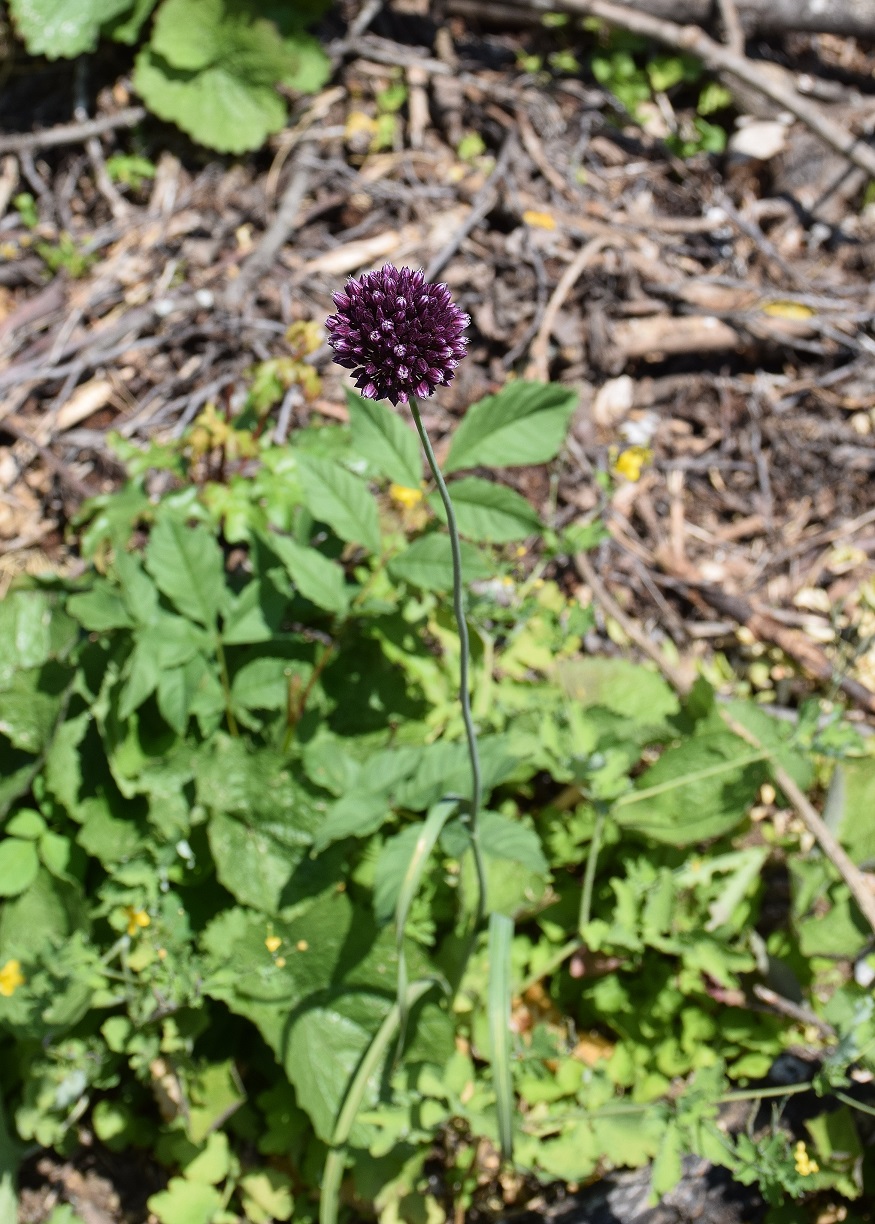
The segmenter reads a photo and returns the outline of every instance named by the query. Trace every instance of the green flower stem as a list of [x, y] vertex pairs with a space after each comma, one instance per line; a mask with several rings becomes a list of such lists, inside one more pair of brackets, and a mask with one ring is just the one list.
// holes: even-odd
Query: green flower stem
[[451, 548], [453, 572], [453, 605], [460, 643], [460, 700], [467, 741], [472, 779], [472, 790], [469, 812], [469, 828], [478, 882], [479, 892], [475, 928], [479, 927], [484, 915], [486, 899], [486, 872], [479, 839], [478, 818], [482, 796], [482, 782], [477, 740], [471, 712], [469, 688], [470, 658], [469, 637], [464, 607], [460, 537], [451, 498], [435, 457], [434, 452], [422, 421], [416, 397], [411, 397], [409, 403], [415, 426], [446, 512]]

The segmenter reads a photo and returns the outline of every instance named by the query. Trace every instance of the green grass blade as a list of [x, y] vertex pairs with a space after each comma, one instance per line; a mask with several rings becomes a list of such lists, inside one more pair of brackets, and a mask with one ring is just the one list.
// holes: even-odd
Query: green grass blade
[[398, 966], [397, 998], [400, 1017], [399, 1030], [399, 1045], [403, 1043], [408, 1008], [405, 1002], [407, 991], [407, 970], [404, 949], [407, 922], [412, 904], [418, 891], [425, 868], [440, 834], [447, 821], [459, 810], [458, 800], [445, 799], [436, 804], [430, 811], [423, 825], [401, 885], [396, 906], [395, 923]]
[[[377, 1071], [400, 1027], [401, 1009], [396, 1001], [390, 1009], [362, 1059], [347, 1091], [335, 1128], [330, 1151], [324, 1168], [319, 1218], [321, 1224], [337, 1224], [340, 1191], [346, 1160], [345, 1147], [365, 1095], [370, 1078]], [[407, 1013], [429, 990], [441, 984], [435, 978], [416, 980], [407, 988], [404, 1002]]]
[[502, 1158], [509, 1161], [512, 1157], [513, 1143], [512, 1121], [513, 1111], [513, 1094], [511, 1070], [510, 1029], [511, 1003], [511, 946], [513, 934], [513, 921], [505, 915], [492, 913], [489, 923], [489, 945], [488, 1020], [491, 1044], [493, 1084], [495, 1089], [499, 1136]]

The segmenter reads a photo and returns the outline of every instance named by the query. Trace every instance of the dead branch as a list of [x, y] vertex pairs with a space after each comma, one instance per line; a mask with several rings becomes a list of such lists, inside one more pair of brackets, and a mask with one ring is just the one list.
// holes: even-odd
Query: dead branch
[[33, 150], [79, 143], [120, 128], [132, 127], [145, 118], [146, 110], [142, 107], [129, 107], [112, 114], [89, 120], [62, 125], [35, 132], [15, 134], [0, 137], [0, 154], [29, 152]]
[[[839, 873], [871, 928], [875, 933], [875, 895], [868, 885], [863, 874], [846, 853], [802, 790], [782, 766], [773, 757], [769, 756], [769, 766], [777, 784], [795, 809], [808, 830], [815, 838], [823, 852]], [[765, 751], [762, 742], [744, 726], [731, 717], [725, 710], [720, 710], [720, 716], [731, 731], [755, 749]]]
[[[875, 18], [870, 0], [774, 0], [734, 0], [741, 26], [747, 34], [800, 32], [823, 33], [865, 38], [871, 38], [875, 29]], [[448, 0], [447, 10], [450, 14], [495, 21], [513, 20], [515, 25], [540, 24], [540, 12], [523, 0]], [[711, 0], [636, 0], [636, 7], [656, 17], [682, 24], [691, 23], [706, 27], [714, 20], [714, 6]]]

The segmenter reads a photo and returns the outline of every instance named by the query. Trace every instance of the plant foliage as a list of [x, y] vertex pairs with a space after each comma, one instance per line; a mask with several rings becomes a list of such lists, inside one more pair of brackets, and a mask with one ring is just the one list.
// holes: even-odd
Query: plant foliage
[[307, 4], [255, 3], [251, 0], [11, 0], [10, 7], [16, 29], [31, 54], [69, 58], [93, 51], [103, 36], [131, 45], [140, 44], [132, 84], [154, 114], [177, 125], [196, 141], [221, 152], [238, 153], [258, 147], [286, 123], [287, 106], [277, 87], [281, 85], [300, 92], [315, 92], [327, 78], [330, 63], [317, 41], [305, 31], [328, 5], [328, 0], [308, 0]]
[[[837, 756], [845, 778], [829, 819], [861, 863], [872, 857], [872, 841], [849, 804], [867, 802], [875, 770], [859, 739], [813, 706], [787, 728], [748, 702], [730, 708], [764, 747], [760, 753], [730, 732], [704, 679], [682, 701], [652, 669], [621, 658], [587, 659], [581, 647], [591, 614], [550, 575], [581, 539], [543, 526], [527, 502], [481, 470], [527, 461], [504, 426], [511, 419], [553, 460], [575, 404], [566, 390], [520, 382], [474, 406], [450, 445], [451, 486], [468, 536], [465, 563], [486, 805], [480, 828], [491, 926], [467, 955], [476, 884], [469, 832], [456, 807], [469, 768], [457, 702], [458, 645], [448, 608], [448, 539], [422, 499], [420, 455], [404, 415], [351, 398], [350, 425], [309, 428], [277, 448], [262, 429], [275, 370], [256, 369], [242, 417], [228, 422], [209, 406], [183, 439], [142, 453], [119, 441], [131, 475], [123, 489], [88, 503], [77, 526], [87, 566], [80, 575], [22, 580], [0, 603], [0, 1198], [9, 1206], [19, 1143], [73, 1151], [83, 1124], [109, 1149], [144, 1148], [167, 1168], [167, 1186], [149, 1200], [160, 1224], [222, 1224], [313, 1219], [321, 1185], [389, 1221], [440, 1218], [490, 1192], [483, 1155], [501, 1147], [533, 1182], [584, 1180], [611, 1166], [653, 1164], [654, 1196], [672, 1188], [685, 1153], [697, 1152], [760, 1184], [773, 1203], [825, 1188], [853, 1199], [873, 1172], [853, 1110], [858, 1090], [875, 1071], [875, 1017], [870, 994], [846, 969], [872, 945], [845, 887], [815, 850], [802, 853], [794, 828], [754, 819], [774, 759], [806, 786]], [[804, 1071], [777, 1091], [829, 1094], [842, 1113], [813, 1111], [801, 1140], [777, 1126], [763, 1138], [731, 1137], [717, 1125], [721, 1101], [758, 1096], [777, 1058], [803, 1041], [820, 1069], [812, 1090]], [[756, 980], [818, 1010], [821, 1029], [752, 1005]], [[762, 923], [769, 872], [790, 879], [786, 912]], [[436, 1188], [425, 1161], [443, 1153], [443, 1184]], [[489, 949], [502, 968], [487, 990]]]

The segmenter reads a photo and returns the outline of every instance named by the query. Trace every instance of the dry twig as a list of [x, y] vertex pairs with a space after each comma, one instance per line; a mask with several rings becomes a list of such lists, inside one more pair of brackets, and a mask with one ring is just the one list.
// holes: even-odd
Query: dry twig
[[57, 126], [40, 131], [0, 136], [0, 154], [29, 152], [35, 149], [41, 149], [79, 143], [117, 129], [135, 126], [145, 118], [146, 112], [144, 107], [129, 107], [112, 114], [93, 119]]

